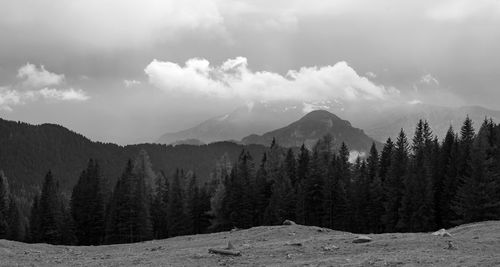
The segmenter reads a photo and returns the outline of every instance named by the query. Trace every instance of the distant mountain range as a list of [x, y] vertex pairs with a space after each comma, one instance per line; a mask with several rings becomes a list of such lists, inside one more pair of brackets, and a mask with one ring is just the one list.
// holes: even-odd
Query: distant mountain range
[[286, 125], [298, 119], [303, 115], [302, 106], [285, 103], [275, 103], [271, 104], [263, 103], [257, 103], [245, 106], [238, 108], [230, 113], [214, 118], [209, 119], [191, 128], [177, 132], [163, 134], [156, 142], [163, 144], [172, 144], [182, 140], [195, 139], [203, 143], [209, 143], [217, 141], [230, 140], [238, 141], [250, 134], [261, 134], [266, 132]]
[[284, 102], [257, 103], [239, 108], [227, 114], [203, 122], [191, 128], [179, 132], [163, 134], [157, 142], [165, 144], [170, 144], [189, 139], [195, 139], [203, 143], [226, 140], [241, 140], [250, 135], [262, 135], [266, 133], [286, 126], [298, 120], [308, 112], [319, 109], [329, 111], [351, 122], [353, 126], [364, 130], [367, 135], [380, 142], [385, 142], [388, 137], [395, 138], [402, 127], [409, 137], [413, 136], [415, 126], [419, 119], [427, 119], [434, 132], [439, 138], [443, 138], [450, 125], [457, 131], [468, 114], [478, 129], [485, 117], [491, 118], [495, 121], [500, 121], [500, 111], [493, 110], [477, 106], [450, 107], [422, 104], [415, 104], [395, 105], [388, 107], [348, 107], [339, 102], [333, 101], [324, 101], [318, 103]]
[[262, 135], [250, 135], [242, 139], [242, 143], [247, 144], [254, 144], [269, 145], [274, 137], [277, 143], [285, 147], [297, 147], [305, 144], [308, 148], [312, 148], [319, 139], [328, 134], [331, 136], [335, 148], [339, 148], [344, 141], [349, 149], [367, 153], [374, 142], [380, 147], [382, 145], [368, 136], [360, 129], [352, 127], [350, 122], [342, 119], [335, 115], [325, 110], [316, 110], [307, 114], [297, 121], [290, 124], [282, 128], [268, 132]]
[[395, 107], [387, 111], [368, 115], [371, 121], [364, 124], [363, 127], [368, 135], [379, 141], [385, 142], [389, 136], [394, 139], [402, 127], [409, 137], [413, 137], [415, 126], [419, 119], [426, 119], [434, 132], [439, 138], [443, 138], [451, 125], [456, 132], [459, 131], [467, 115], [474, 123], [474, 127], [477, 131], [485, 118], [490, 118], [497, 122], [500, 122], [500, 111], [492, 110], [478, 106], [448, 107], [420, 104]]

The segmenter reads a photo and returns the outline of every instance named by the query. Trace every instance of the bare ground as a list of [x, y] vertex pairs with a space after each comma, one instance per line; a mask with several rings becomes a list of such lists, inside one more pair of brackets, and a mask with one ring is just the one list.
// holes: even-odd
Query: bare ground
[[[69, 246], [56, 246], [44, 244], [29, 244], [0, 240], [0, 266], [500, 266], [500, 221], [485, 222], [460, 226], [449, 230], [451, 237], [434, 236], [429, 233], [399, 233], [368, 235], [374, 240], [368, 243], [356, 244], [351, 242], [358, 236], [351, 233], [335, 231], [322, 228], [297, 225], [287, 226], [257, 227], [246, 230], [180, 237], [131, 244], [81, 247]], [[208, 253], [208, 248], [225, 248], [230, 240], [235, 249], [241, 251], [241, 256], [226, 256]]]

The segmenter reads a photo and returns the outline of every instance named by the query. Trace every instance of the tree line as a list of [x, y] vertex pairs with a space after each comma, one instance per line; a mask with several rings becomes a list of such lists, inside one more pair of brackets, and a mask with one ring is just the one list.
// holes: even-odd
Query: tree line
[[195, 173], [180, 169], [169, 175], [154, 172], [147, 153], [143, 149], [136, 158], [127, 162], [121, 176], [111, 190], [101, 170], [100, 162], [91, 159], [69, 197], [65, 197], [60, 191], [58, 183], [50, 171], [46, 174], [41, 194], [33, 199], [28, 228], [16, 229], [15, 216], [15, 201], [9, 200], [5, 177], [0, 180], [0, 234], [15, 240], [18, 232], [25, 232], [25, 241], [64, 244], [95, 245], [135, 242], [189, 234], [195, 234], [265, 225], [280, 225], [286, 218], [301, 224], [319, 226], [358, 233], [415, 232], [429, 231], [475, 221], [500, 219], [500, 127], [486, 118], [476, 134], [470, 119], [466, 118], [459, 132], [455, 133], [451, 126], [441, 143], [433, 134], [427, 122], [420, 120], [416, 126], [414, 137], [410, 141], [402, 129], [394, 142], [389, 138], [379, 153], [374, 143], [368, 155], [351, 160], [349, 148], [344, 144], [336, 151], [331, 136], [325, 136], [310, 150], [303, 146], [299, 149], [285, 149], [273, 141], [259, 162], [255, 162], [249, 152], [243, 148], [236, 162], [231, 162], [224, 155], [216, 164], [209, 183], [199, 184]]

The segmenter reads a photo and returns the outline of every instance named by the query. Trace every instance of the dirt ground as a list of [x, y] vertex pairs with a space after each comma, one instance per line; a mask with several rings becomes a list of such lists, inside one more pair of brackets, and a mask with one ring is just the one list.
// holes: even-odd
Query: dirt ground
[[[359, 235], [321, 228], [296, 225], [287, 226], [257, 227], [245, 230], [179, 237], [132, 244], [82, 247], [68, 246], [56, 246], [44, 244], [29, 244], [0, 240], [0, 266], [500, 266], [500, 220], [459, 226], [448, 230], [452, 237], [435, 236], [430, 233], [398, 233], [371, 235], [372, 241], [367, 243], [355, 243], [351, 242]], [[226, 256], [209, 253], [208, 248], [226, 248], [229, 240], [234, 245], [234, 249], [241, 252], [241, 256]]]

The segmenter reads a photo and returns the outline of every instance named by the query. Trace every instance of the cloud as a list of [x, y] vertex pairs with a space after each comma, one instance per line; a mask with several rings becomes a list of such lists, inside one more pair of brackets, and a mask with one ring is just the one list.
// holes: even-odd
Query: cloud
[[428, 85], [435, 84], [433, 85], [438, 85], [440, 84], [438, 80], [430, 74], [425, 74], [427, 75], [423, 75], [420, 79], [420, 83], [423, 83]]
[[422, 101], [417, 99], [413, 99], [413, 100], [408, 101], [408, 104], [412, 105], [416, 105], [424, 103]]
[[127, 87], [131, 87], [136, 85], [140, 85], [141, 83], [141, 81], [135, 80], [126, 80], [128, 79], [124, 80], [124, 85]]
[[372, 78], [372, 79], [377, 77], [377, 75], [375, 73], [371, 72], [367, 72], [365, 75], [370, 78]]
[[329, 99], [341, 100], [345, 102], [378, 101], [385, 100], [399, 94], [397, 90], [393, 88], [388, 89], [381, 85], [375, 84], [365, 77], [360, 76], [345, 62], [339, 62], [333, 65], [318, 67], [303, 67], [298, 70], [290, 70], [284, 75], [277, 73], [265, 71], [253, 71], [249, 69], [247, 59], [243, 57], [239, 57], [232, 59], [228, 59], [219, 66], [211, 66], [208, 60], [195, 58], [188, 60], [183, 67], [173, 62], [153, 60], [144, 70], [149, 79], [150, 83], [166, 92], [184, 94], [195, 96], [203, 96], [251, 101], [297, 100], [304, 101], [319, 101]]
[[89, 99], [90, 98], [83, 90], [79, 89], [72, 89], [74, 88], [59, 90], [60, 89], [48, 88], [44, 88], [38, 91], [35, 91], [35, 94], [39, 94], [42, 97], [48, 99], [52, 99], [62, 101], [84, 101]]
[[57, 85], [61, 84], [64, 80], [64, 75], [52, 73], [46, 70], [42, 64], [39, 68], [33, 64], [27, 62], [27, 64], [18, 69], [17, 77], [24, 80], [23, 83], [24, 86], [33, 87], [43, 87], [53, 85]]
[[0, 110], [9, 111], [13, 111], [13, 106], [24, 104], [42, 99], [54, 101], [72, 101], [79, 102], [88, 100], [90, 97], [86, 92], [80, 89], [68, 88], [58, 88], [54, 87], [64, 83], [64, 75], [50, 72], [43, 66], [38, 67], [32, 64], [28, 63], [18, 69], [17, 77], [19, 81], [12, 85], [0, 86]]
[[129, 0], [88, 0], [84, 1], [48, 0], [35, 1], [29, 0], [19, 0], [3, 3], [0, 10], [0, 24], [8, 29], [17, 33], [22, 39], [40, 43], [39, 39], [48, 40], [65, 44], [82, 45], [86, 50], [94, 48], [138, 47], [164, 40], [176, 40], [180, 34], [187, 32], [197, 32], [210, 31], [213, 35], [217, 34], [224, 35], [224, 20], [219, 11], [216, 0], [199, 1], [191, 0], [178, 1], [174, 0], [145, 0], [141, 1]]
[[441, 21], [455, 21], [459, 22], [467, 19], [475, 17], [479, 17], [484, 20], [486, 18], [495, 17], [500, 18], [500, 1], [496, 0], [478, 0], [474, 1], [464, 0], [448, 0], [440, 3], [427, 10], [426, 15], [430, 18], [434, 20]]

